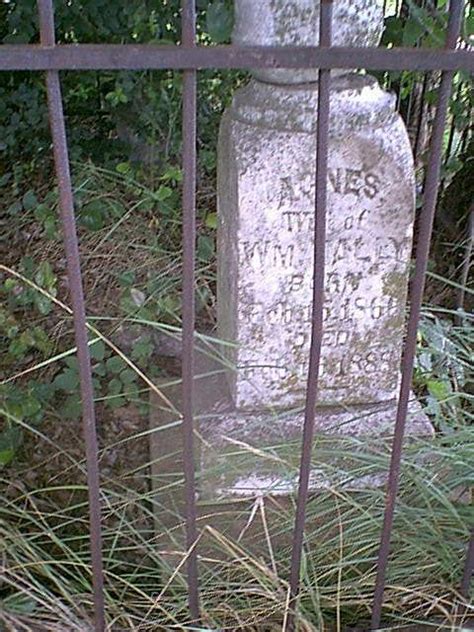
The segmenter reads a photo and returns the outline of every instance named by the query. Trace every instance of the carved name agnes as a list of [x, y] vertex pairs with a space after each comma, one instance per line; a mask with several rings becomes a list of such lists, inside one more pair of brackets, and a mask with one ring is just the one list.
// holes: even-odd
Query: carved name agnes
[[[328, 178], [329, 190], [342, 195], [352, 195], [358, 198], [364, 198], [373, 199], [380, 190], [381, 180], [380, 176], [373, 172], [362, 169], [353, 169], [344, 167], [328, 168]], [[290, 176], [282, 176], [280, 182], [280, 186], [279, 197], [281, 205], [300, 200], [302, 197], [307, 198], [314, 192], [313, 187], [313, 182], [303, 179], [296, 185], [294, 179]]]

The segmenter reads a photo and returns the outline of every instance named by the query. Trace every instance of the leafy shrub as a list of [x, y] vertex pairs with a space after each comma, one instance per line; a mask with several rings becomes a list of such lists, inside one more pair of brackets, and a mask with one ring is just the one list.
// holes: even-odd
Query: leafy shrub
[[[115, 72], [63, 72], [62, 83], [72, 159], [84, 160], [88, 158], [103, 164], [115, 159], [127, 150], [132, 160], [150, 164], [163, 163], [179, 155], [181, 146], [180, 131], [181, 74], [168, 71], [140, 72], [119, 71]], [[62, 43], [143, 43], [159, 45], [179, 43], [180, 34], [180, 1], [174, 0], [118, 3], [107, 0], [73, 0], [67, 3], [55, 2], [57, 42]], [[38, 162], [50, 156], [50, 145], [48, 129], [44, 79], [40, 73], [3, 73], [0, 77], [0, 140], [0, 161], [7, 165], [16, 160], [30, 166], [30, 172]], [[212, 112], [219, 113], [226, 104], [239, 73], [202, 72], [200, 76], [200, 141], [206, 143], [215, 136], [218, 119]], [[13, 1], [0, 7], [3, 14], [3, 29], [0, 36], [1, 43], [31, 43], [39, 41], [36, 0]], [[233, 19], [231, 0], [199, 0], [198, 5], [198, 35], [201, 43], [229, 41]]]
[[468, 422], [469, 416], [467, 412], [472, 403], [472, 389], [474, 382], [474, 376], [472, 363], [473, 333], [472, 322], [463, 327], [457, 327], [447, 320], [441, 320], [432, 314], [421, 321], [418, 339], [418, 351], [415, 363], [415, 387], [424, 396], [426, 403], [426, 411], [432, 419], [437, 430], [448, 434]]

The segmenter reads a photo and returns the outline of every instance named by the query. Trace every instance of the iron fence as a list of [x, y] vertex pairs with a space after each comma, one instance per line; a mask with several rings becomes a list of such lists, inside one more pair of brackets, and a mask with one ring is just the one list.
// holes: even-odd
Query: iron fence
[[[40, 45], [3, 45], [0, 50], [0, 70], [46, 71], [47, 95], [67, 264], [67, 272], [73, 310], [83, 412], [83, 429], [87, 461], [92, 569], [94, 592], [95, 628], [98, 632], [105, 630], [104, 581], [101, 536], [101, 511], [98, 452], [91, 364], [87, 339], [86, 318], [59, 71], [98, 69], [176, 69], [184, 72], [183, 113], [183, 359], [182, 379], [183, 401], [183, 441], [186, 500], [187, 564], [188, 597], [190, 621], [196, 624], [200, 621], [195, 470], [193, 439], [193, 364], [195, 321], [194, 293], [196, 225], [196, 142], [197, 70], [208, 68], [319, 68], [315, 218], [314, 241], [315, 247], [312, 331], [297, 505], [292, 546], [290, 585], [291, 614], [286, 629], [294, 630], [309, 483], [311, 451], [315, 429], [315, 412], [323, 323], [323, 306], [329, 115], [330, 68], [442, 71], [426, 172], [423, 203], [420, 215], [415, 270], [411, 288], [409, 317], [402, 366], [402, 375], [386, 496], [386, 504], [377, 565], [377, 573], [372, 613], [372, 630], [380, 625], [394, 514], [399, 481], [403, 441], [414, 362], [417, 334], [441, 169], [443, 136], [454, 73], [459, 70], [474, 71], [473, 52], [457, 48], [464, 8], [464, 0], [451, 0], [445, 49], [331, 47], [332, 0], [321, 0], [320, 43], [318, 47], [295, 48], [222, 46], [200, 47], [196, 45], [196, 13], [194, 0], [182, 0], [182, 44], [175, 46], [129, 45], [55, 45], [53, 0], [38, 0], [40, 23]], [[474, 530], [467, 551], [460, 593], [467, 597], [474, 566]]]

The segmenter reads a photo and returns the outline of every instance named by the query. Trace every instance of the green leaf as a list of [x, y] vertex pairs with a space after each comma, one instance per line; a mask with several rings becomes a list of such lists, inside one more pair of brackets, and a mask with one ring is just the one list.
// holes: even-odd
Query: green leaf
[[103, 203], [98, 200], [94, 200], [83, 206], [79, 221], [82, 226], [94, 232], [100, 230], [105, 226], [106, 214]]
[[431, 372], [433, 368], [432, 363], [432, 357], [430, 352], [428, 351], [424, 351], [419, 354], [417, 361], [418, 361], [419, 368], [425, 372]]
[[215, 151], [204, 149], [200, 151], [199, 158], [200, 162], [206, 171], [210, 173], [213, 172], [216, 167], [216, 160], [217, 156]]
[[106, 345], [101, 339], [90, 345], [90, 354], [92, 359], [100, 362], [100, 361], [104, 360], [106, 349]]
[[465, 21], [464, 29], [465, 37], [469, 38], [473, 36], [474, 34], [474, 11], [467, 16], [467, 17]]
[[199, 259], [206, 263], [210, 262], [214, 258], [215, 248], [214, 239], [207, 235], [201, 235], [198, 237], [197, 248], [197, 254]]
[[176, 315], [180, 308], [180, 302], [179, 297], [169, 294], [164, 296], [157, 301], [157, 306], [159, 313], [170, 314], [174, 316]]
[[118, 280], [120, 284], [126, 287], [130, 287], [134, 285], [136, 277], [135, 273], [132, 269], [127, 271], [123, 272], [119, 275]]
[[62, 372], [54, 378], [53, 384], [55, 388], [66, 392], [72, 392], [76, 391], [79, 385], [79, 377], [78, 372], [71, 368], [67, 368]]
[[229, 41], [231, 36], [233, 25], [233, 14], [231, 10], [223, 0], [214, 0], [208, 7], [206, 15], [206, 26], [208, 34], [215, 43], [223, 43]]
[[116, 171], [121, 174], [126, 174], [130, 172], [131, 168], [131, 166], [129, 162], [121, 162], [116, 165]]
[[93, 366], [93, 372], [99, 376], [104, 378], [107, 372], [105, 363], [101, 362]]
[[13, 358], [18, 359], [25, 355], [28, 349], [28, 346], [23, 338], [21, 336], [13, 339], [10, 343], [8, 347], [8, 351], [9, 355]]
[[113, 378], [109, 383], [107, 388], [109, 396], [110, 395], [119, 395], [123, 390], [123, 385], [120, 379], [118, 378]]
[[107, 406], [113, 409], [119, 408], [125, 405], [126, 403], [126, 399], [124, 396], [118, 395], [106, 400], [106, 402], [105, 402]]
[[170, 198], [173, 194], [173, 190], [169, 187], [163, 185], [159, 187], [159, 188], [156, 195], [157, 199], [161, 202], [166, 200]]
[[69, 356], [64, 359], [65, 364], [70, 368], [76, 371], [76, 373], [79, 369], [78, 358], [74, 355], [75, 356]]
[[447, 399], [451, 392], [451, 387], [448, 381], [442, 380], [429, 380], [427, 383], [428, 391], [438, 402]]
[[65, 418], [72, 420], [76, 420], [80, 417], [82, 413], [82, 409], [81, 398], [79, 394], [75, 394], [68, 397], [65, 401], [61, 409], [61, 411]]
[[130, 401], [137, 400], [139, 397], [139, 391], [137, 386], [136, 383], [132, 383], [127, 385], [125, 394], [126, 400], [130, 402]]
[[4, 466], [9, 464], [12, 460], [17, 450], [20, 446], [22, 441], [22, 433], [18, 426], [9, 426], [0, 433], [0, 465]]
[[206, 227], [212, 229], [216, 229], [217, 227], [217, 213], [209, 213], [206, 217], [205, 223]]
[[11, 278], [9, 278], [5, 280], [4, 284], [4, 288], [6, 292], [10, 292], [14, 290], [18, 287], [16, 280]]
[[50, 216], [45, 219], [43, 224], [46, 237], [49, 239], [54, 239], [57, 237], [58, 229], [58, 225], [57, 221], [55, 217]]
[[37, 284], [46, 289], [52, 294], [55, 295], [55, 288], [57, 280], [51, 265], [48, 261], [44, 261], [40, 263], [37, 273], [35, 275], [35, 280]]
[[124, 216], [127, 211], [126, 207], [118, 200], [113, 200], [109, 201], [109, 208], [111, 217], [115, 218], [119, 218]]
[[41, 203], [43, 204], [38, 204], [35, 209], [34, 214], [35, 218], [40, 221], [44, 221], [46, 217], [50, 215], [51, 211], [48, 205]]
[[403, 32], [403, 23], [400, 17], [396, 16], [390, 16], [385, 19], [385, 28], [382, 39], [382, 44], [386, 45], [391, 44], [394, 46], [400, 46], [402, 42]]
[[29, 394], [23, 399], [22, 406], [22, 417], [28, 419], [36, 417], [42, 408], [41, 402], [37, 399], [31, 394]]
[[47, 315], [51, 312], [52, 304], [51, 300], [47, 297], [41, 294], [36, 294], [34, 301], [36, 306], [41, 315]]
[[136, 381], [137, 377], [135, 371], [129, 368], [127, 368], [120, 373], [120, 379], [124, 385], [128, 385], [133, 383]]
[[26, 211], [30, 211], [34, 209], [38, 204], [38, 200], [33, 190], [28, 190], [24, 195], [22, 199], [23, 207]]
[[140, 340], [135, 344], [132, 350], [132, 358], [135, 360], [148, 360], [151, 355], [153, 351], [153, 344], [150, 337], [148, 337]]
[[423, 25], [417, 20], [413, 18], [409, 18], [406, 22], [403, 30], [402, 45], [407, 47], [414, 46], [419, 39], [423, 36], [426, 31]]
[[183, 177], [182, 171], [179, 167], [169, 166], [165, 171], [161, 177], [161, 180], [166, 181], [171, 181], [177, 183], [182, 181]]
[[13, 215], [18, 214], [21, 210], [22, 212], [22, 203], [18, 201], [16, 201], [10, 205], [7, 210], [7, 213]]
[[107, 370], [114, 374], [119, 374], [125, 367], [126, 369], [126, 364], [122, 358], [118, 356], [113, 356], [106, 361]]
[[0, 437], [0, 465], [3, 466], [8, 465], [13, 459], [15, 454], [15, 450], [12, 448], [2, 448], [1, 445], [1, 434]]
[[11, 172], [7, 172], [0, 176], [0, 187], [4, 187], [10, 180], [12, 176], [12, 174]]
[[36, 262], [32, 257], [28, 256], [24, 256], [21, 260], [21, 267], [27, 277], [30, 278], [32, 277], [34, 273], [37, 268], [37, 264]]

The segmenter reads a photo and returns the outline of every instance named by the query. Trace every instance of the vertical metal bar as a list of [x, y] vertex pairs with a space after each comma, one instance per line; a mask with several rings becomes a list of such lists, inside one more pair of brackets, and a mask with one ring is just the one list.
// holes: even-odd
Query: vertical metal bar
[[[67, 264], [67, 272], [73, 312], [75, 337], [79, 369], [83, 419], [83, 429], [86, 451], [90, 525], [90, 545], [92, 564], [95, 620], [95, 631], [102, 632], [105, 628], [104, 596], [103, 592], [104, 584], [102, 552], [100, 495], [98, 453], [94, 404], [94, 396], [86, 324], [85, 308], [80, 263], [68, 153], [59, 75], [58, 71], [47, 71], [46, 78], [49, 116], [59, 193], [61, 217]], [[38, 0], [38, 7], [40, 22], [40, 40], [42, 46], [51, 47], [55, 46], [54, 19], [52, 0]]]
[[461, 584], [461, 593], [467, 600], [469, 596], [470, 586], [473, 574], [474, 574], [474, 527], [471, 532], [470, 543], [469, 541], [466, 557], [462, 581]]
[[[292, 546], [290, 577], [290, 611], [287, 624], [287, 630], [294, 631], [295, 621], [294, 611], [300, 585], [300, 573], [311, 462], [315, 422], [315, 410], [318, 393], [319, 368], [322, 342], [324, 292], [326, 223], [327, 185], [329, 113], [330, 103], [330, 70], [320, 68], [318, 78], [318, 93], [316, 155], [314, 248], [312, 328], [302, 445], [296, 513]], [[320, 47], [331, 47], [332, 14], [332, 0], [321, 0], [320, 11]]]
[[[437, 197], [442, 154], [443, 137], [452, 81], [454, 73], [450, 71], [443, 73], [438, 95], [438, 101], [431, 141], [430, 153], [426, 174], [424, 198], [420, 219], [415, 271], [411, 289], [410, 310], [402, 366], [402, 377], [395, 426], [387, 488], [385, 511], [380, 544], [372, 615], [371, 630], [377, 629], [380, 624], [385, 583], [396, 498], [398, 492], [400, 468], [404, 433], [411, 387], [419, 319], [421, 310], [434, 216]], [[451, 0], [448, 28], [445, 48], [453, 49], [456, 45], [460, 30], [463, 6], [463, 0]]]
[[[183, 75], [183, 202], [183, 354], [182, 377], [183, 399], [183, 451], [186, 506], [186, 540], [188, 552], [187, 566], [188, 596], [189, 610], [194, 623], [198, 623], [200, 616], [198, 585], [197, 552], [196, 544], [198, 535], [196, 523], [197, 517], [195, 497], [195, 478], [193, 422], [195, 301], [194, 297], [195, 273], [196, 209], [196, 141], [197, 79], [195, 70], [184, 70]], [[182, 0], [182, 46], [189, 48], [195, 47], [196, 25], [195, 0]]]

